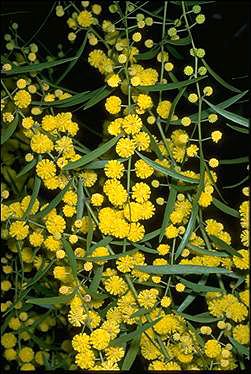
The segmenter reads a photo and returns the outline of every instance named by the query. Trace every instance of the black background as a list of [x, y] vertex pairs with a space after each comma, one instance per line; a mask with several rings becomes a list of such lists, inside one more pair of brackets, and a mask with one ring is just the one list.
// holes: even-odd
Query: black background
[[[202, 5], [202, 11], [206, 16], [206, 23], [197, 27], [196, 36], [196, 44], [206, 50], [206, 61], [223, 79], [242, 90], [249, 89], [249, 72], [250, 62], [249, 58], [250, 44], [250, 6], [248, 1], [218, 1], [213, 3]], [[42, 23], [52, 7], [53, 1], [9, 1], [1, 1], [1, 34], [8, 33], [8, 27], [13, 22], [17, 22], [19, 26], [19, 33], [25, 41], [29, 40]], [[67, 39], [68, 29], [65, 16], [61, 18], [55, 17], [54, 10], [45, 25], [32, 41], [36, 43], [39, 39], [48, 49], [52, 55], [57, 56], [57, 44], [62, 43], [64, 52], [68, 50], [67, 56], [74, 55], [75, 45], [71, 46]], [[248, 136], [235, 132], [225, 126], [223, 126], [223, 141], [217, 145], [208, 146], [209, 159], [213, 151], [216, 157], [222, 159], [246, 156], [248, 152], [250, 140]], [[97, 88], [104, 84], [102, 78], [94, 69], [90, 70], [82, 57], [77, 66], [61, 84], [75, 91], [82, 91]], [[219, 166], [219, 186], [233, 184], [244, 178], [247, 172], [245, 164], [234, 166]], [[104, 117], [103, 103], [83, 113], [78, 113], [80, 119], [84, 118], [84, 122], [101, 134], [103, 124], [99, 122], [99, 118]], [[240, 188], [232, 190], [224, 190], [223, 195], [233, 208], [237, 209], [242, 198]], [[211, 78], [210, 83], [214, 88], [217, 94], [211, 100], [215, 103], [235, 95], [235, 93], [227, 91]], [[236, 237], [233, 237], [233, 241], [237, 240], [239, 235], [238, 221], [229, 219], [225, 226], [231, 233], [236, 231]], [[86, 134], [84, 142], [88, 147], [95, 148], [101, 140], [90, 133]], [[236, 108], [236, 112], [242, 115], [249, 116], [248, 102], [239, 105], [231, 107], [231, 111]], [[136, 361], [135, 369], [140, 370], [140, 362]], [[6, 52], [4, 42], [2, 48], [2, 53]], [[40, 54], [44, 57], [48, 54], [44, 51]], [[79, 46], [79, 36], [75, 44]], [[13, 12], [23, 12], [15, 14], [9, 14]], [[157, 2], [156, 7], [163, 2]]]

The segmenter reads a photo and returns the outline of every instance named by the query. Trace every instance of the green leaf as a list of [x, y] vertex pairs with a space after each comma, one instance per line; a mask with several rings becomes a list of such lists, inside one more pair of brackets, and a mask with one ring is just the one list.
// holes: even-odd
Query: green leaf
[[118, 346], [123, 344], [131, 340], [141, 336], [142, 333], [146, 330], [150, 328], [156, 324], [161, 318], [159, 318], [151, 322], [148, 322], [141, 326], [137, 327], [138, 328], [134, 331], [118, 337], [111, 341], [111, 346]]
[[69, 264], [72, 271], [72, 274], [75, 279], [77, 279], [77, 264], [76, 257], [70, 244], [65, 238], [62, 238], [62, 241], [64, 248], [69, 260]]
[[186, 247], [196, 253], [209, 256], [222, 257], [229, 257], [229, 254], [228, 254], [224, 252], [212, 251], [207, 250], [203, 248], [196, 246], [193, 245], [187, 242]]
[[[188, 295], [184, 300], [179, 306], [177, 310], [177, 312], [181, 312], [187, 308], [195, 299], [197, 295]], [[206, 277], [202, 277], [198, 282], [198, 284], [202, 285], [206, 285], [205, 284], [207, 280], [207, 278]]]
[[240, 181], [232, 185], [224, 186], [223, 189], [229, 189], [237, 187], [249, 180], [249, 176], [244, 177], [241, 181]]
[[[103, 160], [101, 160], [93, 161], [86, 165], [85, 168], [86, 169], [103, 169], [105, 165], [106, 165], [109, 160], [107, 159]], [[122, 162], [122, 163], [128, 160], [124, 158], [119, 158], [115, 160], [119, 161]]]
[[185, 274], [223, 274], [231, 277], [238, 278], [238, 277], [234, 272], [226, 270], [227, 269], [222, 268], [205, 266], [191, 265], [147, 265], [145, 266], [136, 266], [136, 268], [143, 272], [145, 272], [149, 274], [165, 274], [169, 275], [178, 274], [180, 275]]
[[83, 217], [84, 203], [84, 198], [85, 200], [83, 189], [83, 182], [81, 178], [79, 177], [78, 181], [77, 194], [78, 198], [77, 205], [76, 220], [78, 220], [82, 218]]
[[41, 184], [41, 179], [36, 175], [35, 174], [34, 186], [30, 201], [26, 210], [24, 213], [23, 218], [26, 219], [29, 215], [32, 209], [39, 192]]
[[169, 223], [169, 219], [170, 215], [173, 210], [175, 204], [177, 192], [178, 191], [173, 188], [173, 185], [170, 186], [169, 194], [165, 209], [164, 213], [163, 220], [159, 237], [159, 243], [161, 242], [165, 234], [165, 230], [167, 226]]
[[113, 238], [114, 237], [108, 236], [102, 239], [90, 248], [87, 252], [88, 255], [92, 253], [97, 247], [105, 246], [111, 242], [112, 242]]
[[101, 156], [114, 146], [117, 142], [119, 138], [119, 136], [115, 137], [114, 137], [107, 142], [103, 144], [96, 149], [85, 155], [78, 160], [73, 162], [71, 162], [64, 167], [63, 169], [66, 170], [70, 170], [78, 168], [83, 166], [96, 159]]
[[249, 130], [245, 128], [242, 128], [237, 126], [231, 125], [227, 123], [226, 122], [226, 126], [227, 126], [238, 132], [245, 134], [249, 134]]
[[40, 219], [44, 217], [45, 216], [61, 202], [64, 195], [69, 188], [72, 184], [72, 183], [71, 179], [64, 188], [64, 189], [57, 194], [54, 199], [50, 202], [48, 206], [41, 211], [35, 215], [35, 218], [40, 218]]
[[101, 261], [105, 261], [117, 259], [121, 257], [125, 257], [125, 256], [133, 254], [137, 252], [139, 250], [137, 249], [134, 249], [116, 254], [104, 256], [90, 257], [84, 257], [80, 259], [83, 260], [92, 262]]
[[93, 238], [94, 228], [93, 222], [90, 214], [89, 210], [87, 211], [88, 215], [88, 229], [86, 245], [86, 251], [88, 252]]
[[248, 163], [249, 161], [248, 157], [242, 157], [238, 158], [230, 159], [220, 160], [219, 162], [220, 164], [225, 165], [239, 164]]
[[142, 159], [156, 170], [161, 172], [162, 173], [167, 176], [169, 176], [177, 180], [186, 182], [198, 184], [200, 182], [198, 181], [200, 180], [188, 177], [187, 177], [172, 170], [166, 168], [157, 163], [158, 162], [153, 161], [145, 156], [143, 156], [140, 152], [136, 151], [136, 152], [141, 159]]
[[15, 131], [17, 127], [19, 118], [19, 114], [17, 113], [13, 121], [3, 128], [1, 130], [1, 145], [2, 145], [12, 136]]
[[95, 105], [105, 98], [110, 95], [113, 90], [109, 89], [104, 86], [104, 87], [101, 88], [99, 93], [98, 93], [89, 100], [84, 107], [83, 110], [86, 110]]
[[160, 234], [160, 229], [157, 229], [145, 235], [143, 239], [138, 242], [141, 243], [142, 243], [150, 240], [154, 238]]
[[159, 253], [155, 250], [151, 248], [141, 245], [137, 244], [138, 243], [133, 243], [133, 246], [142, 251], [148, 253], [154, 254], [158, 254]]
[[128, 351], [124, 359], [121, 370], [130, 370], [135, 360], [137, 355], [140, 348], [140, 338], [138, 337], [134, 338], [131, 343]]
[[37, 161], [38, 160], [34, 159], [31, 161], [26, 165], [25, 166], [17, 175], [17, 179], [18, 178], [24, 175], [34, 168], [37, 162]]
[[143, 60], [149, 60], [156, 56], [160, 49], [159, 45], [158, 47], [153, 48], [148, 51], [141, 53], [137, 54], [136, 58], [138, 61]]
[[209, 66], [203, 58], [201, 59], [204, 65], [207, 69], [208, 71], [212, 76], [219, 83], [224, 87], [229, 90], [238, 93], [242, 92], [237, 88], [224, 81], [213, 69]]
[[40, 71], [54, 67], [71, 61], [77, 58], [78, 57], [71, 57], [69, 58], [62, 59], [60, 60], [47, 62], [30, 64], [30, 65], [21, 66], [17, 67], [13, 67], [10, 71], [6, 72], [7, 71], [2, 71], [2, 73], [8, 75], [8, 76], [11, 75], [16, 74], [14, 75], [21, 74], [31, 72], [35, 72]]
[[228, 338], [230, 342], [235, 348], [238, 354], [242, 355], [240, 356], [246, 356], [249, 360], [249, 348], [244, 346], [236, 341], [235, 339], [230, 336], [228, 336]]
[[239, 253], [224, 241], [221, 239], [213, 235], [209, 235], [210, 238], [214, 243], [220, 250], [223, 250], [233, 256], [242, 257]]
[[26, 303], [30, 303], [36, 305], [49, 305], [60, 304], [65, 303], [72, 299], [75, 293], [75, 292], [72, 293], [68, 295], [65, 295], [53, 297], [43, 298], [32, 298], [27, 300]]
[[208, 286], [201, 284], [191, 282], [181, 277], [177, 277], [180, 281], [190, 289], [195, 292], [198, 293], [208, 292], [212, 291], [213, 292], [223, 292], [221, 288], [214, 287], [210, 286]]
[[244, 127], [249, 128], [249, 123], [248, 119], [244, 117], [231, 112], [225, 110], [219, 107], [212, 104], [205, 99], [202, 100], [207, 103], [215, 112], [224, 117]]
[[182, 45], [182, 46], [191, 44], [191, 40], [190, 36], [189, 36], [176, 40], [167, 39], [164, 41], [164, 45], [166, 43], [174, 45]]
[[175, 254], [175, 260], [179, 257], [186, 245], [190, 237], [195, 225], [198, 212], [199, 208], [198, 201], [202, 191], [204, 184], [204, 171], [205, 171], [204, 167], [204, 163], [202, 164], [201, 165], [202, 169], [200, 177], [200, 181], [198, 189], [195, 196], [193, 200], [192, 208], [189, 220], [187, 225], [186, 230], [178, 247]]
[[138, 86], [137, 88], [140, 90], [152, 92], [157, 91], [165, 91], [170, 90], [179, 89], [183, 87], [188, 86], [197, 82], [201, 80], [206, 78], [208, 76], [203, 76], [203, 77], [188, 79], [188, 80], [171, 83], [162, 84], [162, 83], [154, 85], [144, 86]]
[[99, 266], [96, 270], [95, 268], [95, 274], [88, 289], [91, 294], [96, 294], [102, 277], [103, 271], [103, 266]]
[[213, 317], [208, 313], [206, 312], [196, 315], [191, 316], [193, 315], [183, 313], [179, 313], [179, 315], [180, 315], [186, 319], [192, 321], [200, 323], [212, 323], [220, 320], [222, 318], [217, 318]]
[[151, 311], [148, 309], [144, 308], [140, 308], [140, 309], [136, 311], [136, 312], [131, 315], [132, 318], [139, 317], [143, 316], [144, 315], [149, 313]]
[[56, 84], [59, 84], [72, 69], [75, 65], [82, 54], [86, 45], [88, 33], [86, 31], [85, 36], [83, 42], [82, 42], [80, 47], [78, 51], [74, 57], [74, 58], [69, 65], [65, 70], [63, 74], [57, 79]]
[[217, 208], [225, 213], [234, 217], [239, 218], [240, 216], [239, 212], [236, 210], [228, 206], [217, 199], [215, 198], [213, 198], [213, 205], [217, 207]]

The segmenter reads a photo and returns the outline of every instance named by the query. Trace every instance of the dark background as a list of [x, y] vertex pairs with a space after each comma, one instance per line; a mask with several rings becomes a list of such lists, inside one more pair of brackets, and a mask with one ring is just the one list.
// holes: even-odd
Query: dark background
[[[202, 11], [206, 16], [206, 22], [196, 28], [195, 34], [196, 44], [206, 50], [206, 61], [223, 79], [243, 91], [249, 88], [249, 72], [250, 62], [249, 58], [250, 46], [250, 6], [248, 1], [218, 1], [216, 2], [202, 5]], [[66, 24], [66, 16], [61, 18], [55, 17], [54, 9], [47, 21], [38, 34], [34, 35], [50, 11], [54, 3], [53, 1], [9, 1], [2, 1], [1, 31], [2, 35], [9, 32], [9, 25], [16, 21], [19, 25], [18, 33], [27, 43], [34, 36], [33, 42], [38, 43], [38, 39], [44, 44], [38, 49], [44, 59], [48, 53], [57, 57], [58, 43], [62, 44], [67, 57], [73, 55], [82, 38], [78, 36], [76, 42], [71, 46], [67, 39], [69, 29]], [[247, 155], [250, 142], [249, 136], [236, 132], [221, 124], [223, 132], [223, 140], [217, 145], [210, 145], [206, 147], [209, 159], [213, 154], [220, 159], [235, 158]], [[78, 92], [99, 87], [104, 84], [100, 74], [95, 70], [90, 68], [83, 57], [69, 75], [62, 81], [61, 85]], [[218, 168], [220, 190], [223, 191], [223, 195], [233, 208], [238, 209], [238, 206], [243, 199], [241, 193], [241, 188], [222, 190], [222, 186], [234, 184], [244, 178], [247, 173], [247, 164], [223, 166]], [[99, 103], [96, 107], [81, 113], [77, 111], [78, 120], [82, 120], [101, 135], [102, 131], [102, 125], [99, 120], [104, 117], [103, 103]], [[210, 101], [217, 103], [235, 95], [235, 93], [226, 90], [210, 77], [209, 84], [213, 86], [216, 93]], [[233, 234], [233, 244], [238, 241], [240, 231], [238, 220], [229, 217], [229, 221], [225, 223], [225, 228], [231, 232], [236, 232], [236, 238]], [[86, 146], [94, 149], [102, 139], [85, 130], [85, 135], [82, 139]], [[244, 116], [249, 117], [249, 104], [245, 98], [242, 104], [234, 105], [231, 109]], [[155, 9], [164, 2], [155, 2], [151, 5]], [[141, 369], [138, 360], [135, 365], [135, 370]], [[4, 43], [2, 44], [2, 53], [6, 52]], [[184, 55], [188, 56], [187, 47], [183, 47], [185, 51]], [[222, 129], [217, 124], [217, 129]], [[220, 212], [217, 218], [221, 218]]]

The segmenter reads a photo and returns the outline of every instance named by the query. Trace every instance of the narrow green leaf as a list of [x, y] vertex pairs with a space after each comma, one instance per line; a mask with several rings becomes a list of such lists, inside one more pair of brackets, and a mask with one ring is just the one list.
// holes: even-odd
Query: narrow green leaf
[[120, 336], [111, 341], [111, 346], [118, 346], [127, 342], [131, 340], [141, 336], [141, 335], [145, 330], [150, 328], [156, 324], [161, 318], [158, 318], [152, 322], [148, 322], [143, 325], [138, 327], [135, 331]]
[[142, 243], [150, 240], [154, 238], [160, 234], [160, 229], [157, 229], [145, 235], [143, 239], [138, 242], [141, 243]]
[[249, 121], [248, 119], [244, 117], [231, 112], [225, 110], [219, 107], [212, 104], [205, 99], [202, 100], [207, 103], [215, 112], [224, 117], [244, 127], [249, 128]]
[[62, 238], [62, 240], [63, 246], [67, 255], [69, 260], [69, 264], [72, 271], [73, 276], [76, 280], [77, 278], [77, 264], [76, 257], [70, 244], [65, 238]]
[[41, 180], [36, 174], [34, 180], [34, 185], [33, 190], [30, 201], [26, 210], [24, 213], [23, 218], [26, 219], [29, 215], [32, 209], [39, 192], [41, 184]]
[[158, 254], [158, 252], [154, 249], [141, 245], [137, 244], [138, 243], [133, 243], [134, 247], [135, 247], [140, 250], [144, 252], [154, 254]]
[[[93, 161], [86, 165], [85, 164], [85, 169], [103, 169], [105, 165], [106, 165], [109, 160], [107, 159], [105, 160], [101, 160]], [[117, 161], [123, 162], [122, 163], [126, 161], [128, 159], [122, 158], [118, 158]]]
[[144, 308], [140, 308], [140, 309], [136, 311], [136, 312], [131, 315], [132, 318], [139, 317], [143, 316], [144, 315], [149, 313], [151, 311], [148, 309]]
[[104, 86], [104, 87], [101, 88], [99, 93], [98, 93], [87, 102], [83, 109], [84, 110], [86, 110], [95, 105], [105, 98], [110, 95], [113, 90], [109, 89]]
[[72, 181], [69, 181], [62, 191], [59, 192], [55, 197], [49, 204], [48, 206], [41, 211], [35, 215], [35, 218], [42, 218], [45, 216], [61, 202], [64, 195], [71, 185], [72, 183]]
[[226, 125], [227, 126], [240, 133], [247, 134], [249, 134], [249, 130], [245, 128], [240, 127], [228, 124], [227, 122]]
[[209, 235], [210, 238], [214, 243], [217, 247], [218, 249], [223, 250], [233, 256], [242, 257], [239, 253], [224, 241], [221, 239], [213, 235]]
[[229, 90], [233, 92], [240, 93], [241, 91], [237, 88], [224, 81], [213, 69], [209, 66], [203, 58], [201, 59], [204, 65], [208, 71], [216, 81], [222, 85], [224, 87]]
[[1, 129], [1, 145], [2, 145], [12, 136], [15, 131], [17, 127], [19, 118], [19, 114], [17, 113], [13, 121], [6, 126]]
[[198, 184], [199, 182], [199, 180], [198, 179], [190, 178], [178, 173], [173, 170], [168, 169], [153, 161], [147, 157], [142, 155], [140, 152], [136, 151], [136, 152], [141, 159], [142, 159], [156, 170], [161, 172], [162, 173], [167, 176], [169, 176], [177, 180], [186, 182]]
[[180, 45], [182, 46], [191, 44], [191, 40], [190, 36], [189, 36], [176, 40], [165, 39], [164, 44], [166, 43], [174, 45]]
[[180, 281], [190, 289], [195, 292], [197, 293], [210, 292], [210, 291], [215, 292], [223, 292], [221, 288], [213, 287], [191, 282], [181, 277], [177, 277]]
[[56, 84], [59, 84], [72, 69], [75, 65], [82, 54], [86, 45], [88, 33], [86, 31], [85, 36], [83, 42], [82, 42], [80, 47], [78, 51], [74, 57], [74, 58], [69, 65], [65, 70], [63, 74], [57, 79]]
[[92, 294], [97, 293], [98, 288], [102, 277], [103, 271], [103, 266], [99, 266], [96, 270], [95, 268], [95, 274], [93, 278], [89, 287], [89, 292]]
[[194, 322], [203, 323], [211, 323], [219, 321], [222, 318], [218, 318], [212, 317], [209, 313], [205, 312], [207, 313], [203, 313], [196, 315], [192, 315], [183, 313], [179, 313], [179, 315], [180, 315], [186, 319]]
[[242, 157], [238, 158], [230, 159], [220, 160], [219, 162], [220, 164], [225, 165], [239, 164], [248, 163], [249, 161], [248, 157]]
[[105, 261], [117, 259], [121, 257], [122, 257], [136, 253], [139, 250], [137, 249], [133, 249], [125, 252], [122, 252], [117, 254], [104, 256], [90, 257], [85, 257], [81, 258], [81, 260], [90, 261], [90, 262]]
[[90, 215], [89, 210], [87, 211], [88, 213], [88, 231], [87, 235], [86, 248], [87, 252], [88, 252], [91, 245], [92, 239], [93, 239], [94, 227], [91, 216]]
[[18, 178], [24, 175], [34, 168], [37, 162], [37, 161], [38, 160], [34, 159], [31, 161], [26, 165], [25, 166], [17, 175], [17, 179]]
[[149, 274], [169, 274], [167, 275], [176, 274], [182, 275], [180, 274], [218, 274], [216, 273], [222, 274], [236, 278], [238, 278], [238, 277], [234, 272], [226, 270], [227, 269], [222, 268], [205, 266], [191, 265], [148, 265], [144, 266], [136, 266], [136, 268], [143, 272], [145, 272]]
[[234, 217], [239, 218], [240, 216], [238, 211], [228, 206], [220, 201], [216, 198], [213, 198], [213, 205], [217, 207], [217, 208], [225, 213]]
[[160, 49], [159, 45], [158, 47], [152, 48], [151, 50], [141, 53], [137, 54], [136, 58], [138, 61], [145, 60], [149, 60], [156, 56]]
[[27, 300], [26, 303], [30, 303], [36, 305], [49, 305], [60, 304], [65, 303], [72, 299], [75, 293], [74, 292], [68, 295], [65, 295], [53, 297], [43, 298], [32, 298]]
[[213, 251], [209, 251], [200, 247], [192, 245], [193, 244], [188, 243], [187, 242], [186, 247], [196, 253], [209, 256], [222, 257], [229, 257], [229, 254], [224, 252]]
[[125, 358], [124, 358], [121, 370], [130, 370], [135, 360], [137, 355], [140, 348], [140, 338], [138, 337], [134, 338], [131, 343], [128, 351], [126, 354]]
[[[177, 310], [177, 312], [182, 312], [195, 300], [197, 295], [188, 295], [184, 300], [179, 306]], [[203, 285], [205, 285], [207, 280], [207, 278], [206, 277], [202, 277], [198, 282], [198, 284]]]
[[178, 89], [182, 88], [189, 85], [194, 84], [201, 80], [206, 78], [208, 76], [203, 76], [203, 77], [188, 79], [188, 80], [171, 83], [162, 84], [162, 83], [154, 85], [144, 86], [138, 86], [137, 88], [140, 90], [151, 92], [158, 91], [164, 91]]
[[30, 72], [34, 72], [41, 71], [45, 69], [47, 69], [66, 63], [76, 59], [76, 57], [71, 57], [69, 58], [62, 59], [60, 60], [47, 62], [39, 63], [35, 63], [28, 65], [16, 67], [14, 67], [9, 71], [2, 71], [2, 73], [8, 75], [6, 76], [21, 74]]
[[107, 142], [103, 144], [96, 149], [85, 155], [78, 160], [70, 163], [66, 165], [63, 169], [66, 170], [70, 170], [78, 168], [83, 166], [87, 164], [101, 156], [114, 146], [117, 142], [119, 138], [119, 136], [115, 137], [114, 137]]
[[82, 218], [83, 217], [84, 203], [84, 197], [83, 186], [83, 182], [81, 178], [79, 177], [78, 181], [77, 194], [78, 198], [77, 205], [76, 219], [78, 220]]
[[244, 346], [236, 341], [234, 338], [228, 335], [228, 338], [231, 344], [233, 345], [237, 352], [238, 353], [242, 356], [246, 356], [249, 360], [249, 348]]
[[249, 180], [249, 175], [245, 177], [242, 179], [242, 180], [232, 185], [224, 186], [223, 189], [231, 189], [237, 187], [241, 185], [247, 181]]
[[178, 191], [173, 188], [173, 185], [170, 186], [169, 194], [165, 209], [164, 213], [163, 220], [159, 237], [159, 243], [161, 242], [165, 234], [165, 230], [169, 223], [169, 219], [170, 215], [173, 210], [176, 199], [177, 192]]
[[102, 239], [91, 247], [87, 253], [88, 255], [92, 253], [97, 247], [105, 246], [110, 243], [112, 242], [113, 238], [114, 237], [108, 236]]

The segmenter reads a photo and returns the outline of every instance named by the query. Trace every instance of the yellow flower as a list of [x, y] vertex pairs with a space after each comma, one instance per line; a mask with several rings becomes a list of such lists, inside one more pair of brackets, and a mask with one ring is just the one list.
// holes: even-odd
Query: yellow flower
[[221, 347], [217, 340], [213, 339], [209, 339], [205, 344], [204, 348], [206, 356], [210, 358], [215, 358], [220, 355], [221, 351]]
[[120, 162], [116, 160], [109, 160], [106, 164], [104, 168], [104, 171], [107, 177], [112, 178], [116, 178], [120, 179], [123, 175], [124, 169], [125, 169], [123, 164]]
[[157, 289], [152, 288], [150, 289], [144, 290], [139, 292], [138, 297], [138, 301], [140, 306], [148, 309], [153, 307], [157, 301], [158, 291]]
[[157, 112], [161, 118], [166, 119], [167, 119], [171, 108], [171, 102], [167, 100], [163, 100], [165, 101], [161, 101], [158, 105], [157, 108]]
[[36, 134], [35, 136], [34, 134], [31, 140], [31, 148], [34, 152], [43, 154], [44, 153], [50, 152], [52, 151], [54, 146], [53, 143], [50, 138], [46, 135], [40, 134]]
[[27, 91], [23, 90], [19, 90], [15, 95], [14, 97], [14, 101], [16, 106], [22, 109], [22, 108], [26, 108], [30, 105], [31, 101], [31, 96]]
[[132, 187], [132, 196], [138, 203], [142, 203], [150, 198], [151, 191], [149, 186], [145, 183], [141, 182], [137, 183]]
[[138, 133], [142, 127], [143, 125], [142, 121], [138, 115], [136, 114], [128, 114], [123, 120], [122, 127], [126, 133], [126, 134], [130, 134], [133, 135]]
[[238, 253], [242, 256], [240, 257], [234, 256], [233, 259], [233, 261], [236, 267], [243, 270], [244, 269], [248, 269], [249, 267], [249, 254], [248, 250], [243, 249], [238, 251]]
[[82, 11], [81, 11], [77, 17], [77, 21], [81, 27], [87, 28], [93, 24], [93, 18], [91, 13], [86, 10]]
[[169, 239], [175, 238], [177, 237], [179, 233], [179, 229], [173, 225], [172, 224], [167, 227], [166, 226], [165, 233], [166, 237]]
[[93, 331], [90, 336], [90, 341], [94, 348], [98, 350], [102, 350], [108, 347], [110, 340], [110, 336], [108, 332], [104, 329], [102, 328], [100, 328]]
[[132, 140], [134, 144], [136, 149], [140, 151], [143, 150], [147, 150], [150, 144], [150, 138], [148, 134], [146, 132], [142, 131], [133, 136]]
[[76, 355], [75, 360], [76, 364], [82, 369], [88, 369], [93, 368], [95, 361], [95, 356], [93, 351], [89, 349], [88, 349], [83, 352], [80, 352]]
[[111, 96], [107, 98], [105, 103], [105, 107], [108, 112], [112, 114], [118, 114], [120, 112], [121, 108], [121, 99], [119, 97], [115, 96]]
[[32, 361], [32, 360], [34, 356], [34, 351], [29, 347], [23, 347], [19, 352], [18, 354], [20, 359], [24, 362], [28, 362]]
[[216, 143], [218, 143], [218, 142], [222, 137], [222, 132], [218, 131], [213, 131], [211, 134], [211, 136], [212, 140]]
[[127, 288], [127, 286], [123, 279], [120, 277], [115, 275], [108, 278], [104, 283], [106, 291], [113, 295], [122, 295], [126, 292]]
[[137, 177], [143, 179], [145, 179], [149, 177], [154, 173], [154, 169], [143, 160], [138, 160], [137, 162], [136, 160], [134, 167], [135, 165], [135, 172]]
[[36, 171], [37, 175], [42, 179], [45, 179], [50, 178], [55, 176], [56, 172], [56, 168], [55, 164], [51, 161], [47, 159], [42, 159], [44, 160], [39, 161], [36, 166]]
[[96, 207], [97, 207], [101, 206], [104, 200], [104, 196], [102, 194], [96, 193], [91, 196], [91, 200], [90, 200], [92, 205]]
[[29, 232], [29, 228], [28, 225], [26, 225], [24, 221], [16, 221], [11, 224], [9, 230], [10, 236], [13, 237], [18, 240], [22, 240], [26, 238], [27, 237]]
[[90, 345], [89, 336], [85, 333], [80, 333], [76, 335], [75, 335], [72, 340], [72, 346], [74, 349], [75, 350], [79, 352], [84, 352], [88, 349], [90, 349]]
[[233, 329], [233, 336], [236, 341], [241, 344], [248, 344], [249, 342], [249, 326], [247, 325], [238, 324], [240, 325], [236, 325]]
[[116, 151], [119, 156], [123, 158], [127, 158], [133, 155], [135, 150], [135, 147], [133, 141], [127, 138], [120, 138], [116, 146]]
[[14, 334], [10, 333], [6, 333], [1, 336], [1, 343], [4, 348], [12, 348], [16, 345], [17, 339]]
[[130, 240], [134, 242], [138, 241], [142, 239], [143, 239], [145, 232], [144, 226], [141, 224], [137, 222], [134, 222], [129, 225], [129, 232], [127, 236], [128, 240]]

